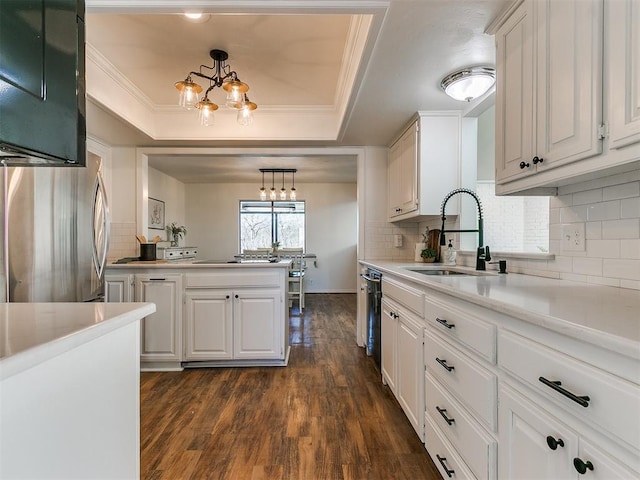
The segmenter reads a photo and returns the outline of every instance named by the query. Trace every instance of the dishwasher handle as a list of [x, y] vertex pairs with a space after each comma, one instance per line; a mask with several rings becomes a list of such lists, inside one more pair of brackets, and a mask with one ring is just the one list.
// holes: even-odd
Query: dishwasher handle
[[381, 281], [380, 279], [376, 279], [369, 276], [365, 274], [360, 274], [361, 278], [365, 279], [367, 282], [376, 283], [380, 283]]

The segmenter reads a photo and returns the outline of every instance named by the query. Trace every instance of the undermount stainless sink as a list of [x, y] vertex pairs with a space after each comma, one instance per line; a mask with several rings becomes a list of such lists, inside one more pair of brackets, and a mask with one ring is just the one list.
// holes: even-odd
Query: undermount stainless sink
[[476, 276], [495, 275], [495, 273], [493, 272], [472, 270], [464, 271], [445, 268], [433, 268], [429, 269], [425, 268], [424, 269], [416, 268], [408, 268], [408, 270], [416, 273], [424, 275], [443, 276]]

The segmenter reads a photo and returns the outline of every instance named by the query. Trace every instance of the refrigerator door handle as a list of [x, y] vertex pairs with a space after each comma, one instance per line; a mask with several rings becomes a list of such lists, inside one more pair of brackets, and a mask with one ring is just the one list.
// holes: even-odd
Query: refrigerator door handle
[[102, 278], [103, 273], [106, 263], [110, 235], [109, 220], [109, 211], [107, 201], [106, 191], [100, 170], [98, 170], [95, 181], [92, 214], [92, 220], [93, 242], [92, 241], [94, 267], [98, 278]]

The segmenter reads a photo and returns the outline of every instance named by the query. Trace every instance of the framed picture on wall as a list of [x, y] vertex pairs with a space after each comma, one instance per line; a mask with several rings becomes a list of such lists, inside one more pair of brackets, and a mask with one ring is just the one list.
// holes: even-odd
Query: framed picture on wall
[[148, 228], [150, 229], [165, 230], [165, 205], [164, 201], [159, 200], [149, 197], [148, 200]]

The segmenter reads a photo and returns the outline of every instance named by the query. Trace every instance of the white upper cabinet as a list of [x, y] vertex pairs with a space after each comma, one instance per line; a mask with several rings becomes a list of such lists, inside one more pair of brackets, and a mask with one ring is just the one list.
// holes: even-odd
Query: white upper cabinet
[[569, 0], [560, 2], [547, 0], [525, 0], [496, 32], [497, 56], [496, 137], [496, 182], [502, 184], [565, 164], [600, 154], [603, 146], [598, 132], [602, 123], [602, 2], [597, 0]]
[[496, 64], [497, 68], [496, 103], [496, 147], [495, 152], [496, 182], [499, 183], [529, 174], [530, 170], [521, 169], [519, 165], [532, 162], [533, 152], [534, 117], [533, 112], [533, 72], [532, 3], [526, 2], [515, 11], [496, 34], [497, 54]]
[[611, 149], [619, 149], [640, 142], [640, 3], [636, 0], [617, 0], [606, 2], [607, 44], [606, 50], [608, 54], [608, 76], [610, 145]]
[[634, 168], [640, 157], [640, 57], [638, 37], [640, 26], [640, 5], [634, 0], [525, 0], [500, 21], [495, 31], [497, 51], [496, 126], [496, 190], [497, 194], [544, 193], [542, 189], [581, 181]]
[[[445, 112], [419, 112], [390, 148], [388, 166], [388, 213], [389, 221], [398, 221], [420, 216], [439, 215], [442, 201], [448, 192], [460, 186], [461, 136], [461, 112]], [[457, 214], [457, 200], [448, 205], [448, 213]]]

